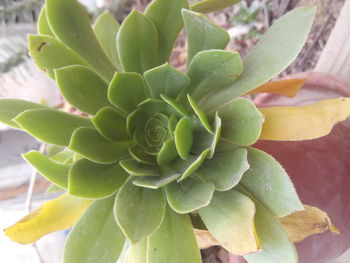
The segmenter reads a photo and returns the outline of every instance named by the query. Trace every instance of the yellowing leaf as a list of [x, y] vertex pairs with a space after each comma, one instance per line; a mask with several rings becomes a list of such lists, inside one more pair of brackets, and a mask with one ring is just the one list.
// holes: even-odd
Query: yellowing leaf
[[288, 97], [290, 98], [295, 97], [300, 89], [304, 84], [306, 80], [307, 79], [288, 79], [284, 80], [280, 80], [269, 82], [266, 83], [259, 86], [255, 89], [245, 94], [264, 93], [272, 93]]
[[198, 246], [200, 249], [204, 249], [208, 248], [212, 246], [220, 245], [220, 244], [212, 235], [209, 231], [205, 230], [194, 229], [194, 231], [197, 241]]
[[279, 219], [290, 240], [293, 242], [299, 242], [303, 240], [307, 237], [314, 234], [320, 234], [328, 230], [334, 233], [339, 234], [339, 230], [333, 225], [329, 217], [326, 213], [321, 210], [317, 208], [312, 206], [304, 205], [305, 210], [299, 211], [285, 217]]
[[259, 109], [265, 117], [265, 122], [264, 122], [260, 138], [262, 140], [289, 141], [297, 141], [315, 139], [326, 135], [331, 132], [334, 125], [341, 121], [345, 120], [350, 114], [350, 98], [338, 98], [334, 99], [323, 100], [311, 105], [303, 106], [287, 106], [277, 107], [261, 108]]
[[70, 227], [79, 219], [91, 202], [91, 200], [86, 200], [70, 196], [65, 194], [53, 200], [45, 202], [42, 206], [36, 209], [28, 215], [12, 226], [4, 230], [6, 235], [15, 242], [22, 244], [29, 244], [34, 242], [43, 236], [52, 232], [66, 229]]

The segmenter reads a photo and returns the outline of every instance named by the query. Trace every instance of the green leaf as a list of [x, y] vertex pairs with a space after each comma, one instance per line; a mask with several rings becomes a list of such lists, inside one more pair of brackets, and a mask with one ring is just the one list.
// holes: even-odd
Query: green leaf
[[172, 263], [202, 263], [201, 258], [197, 243], [189, 216], [177, 214], [168, 207], [162, 224], [157, 231], [152, 234], [148, 239], [147, 258], [147, 262], [158, 263], [165, 263], [163, 262]]
[[44, 5], [41, 10], [38, 18], [37, 29], [38, 33], [41, 35], [43, 35], [54, 36], [54, 35], [48, 23], [46, 16], [46, 9]]
[[84, 157], [94, 162], [105, 164], [116, 162], [128, 154], [128, 148], [131, 142], [127, 141], [111, 142], [103, 137], [98, 131], [92, 128], [79, 128], [74, 131], [69, 147], [70, 149]]
[[198, 12], [204, 13], [208, 13], [211, 12], [218, 11], [231, 6], [241, 1], [239, 0], [203, 0], [191, 6], [191, 10]]
[[159, 172], [156, 166], [152, 165], [143, 164], [138, 162], [138, 161], [132, 159], [130, 160], [124, 160], [120, 161], [120, 164], [124, 169], [126, 171], [131, 175], [136, 176], [158, 176], [159, 174]]
[[122, 70], [117, 50], [117, 46], [116, 39], [118, 30], [120, 26], [116, 19], [107, 11], [106, 11], [97, 18], [93, 27], [94, 32], [98, 40], [104, 51], [112, 61], [116, 68], [120, 71]]
[[156, 160], [154, 157], [154, 156], [146, 154], [142, 148], [136, 145], [131, 147], [130, 146], [129, 151], [130, 155], [137, 161], [141, 163], [151, 165], [155, 164]]
[[111, 105], [107, 98], [107, 84], [97, 75], [92, 71], [86, 67], [77, 65], [73, 65], [55, 70], [56, 81], [61, 92], [67, 102], [81, 111], [93, 115], [97, 113], [103, 107]]
[[240, 183], [251, 195], [259, 201], [270, 211], [277, 217], [283, 217], [296, 211], [303, 210], [303, 206], [288, 175], [281, 165], [271, 156], [264, 152], [253, 148], [247, 148], [248, 152], [248, 163], [250, 164], [250, 168], [244, 175]]
[[77, 53], [92, 66], [97, 73], [108, 83], [112, 79], [115, 69], [113, 64], [104, 52], [95, 35], [90, 25], [89, 19], [83, 7], [75, 0], [46, 0], [46, 12], [48, 21], [55, 36], [66, 45]]
[[26, 111], [20, 114], [14, 119], [18, 125], [19, 125], [27, 132], [34, 137], [38, 138], [38, 139], [48, 143], [53, 144], [64, 146], [68, 146], [73, 132], [76, 129], [80, 127], [93, 127], [92, 122], [88, 118], [63, 112], [63, 111], [51, 109], [35, 109]]
[[222, 130], [221, 137], [232, 142], [240, 145], [247, 146], [255, 143], [259, 138], [262, 129], [262, 125], [264, 121], [264, 117], [262, 113], [258, 110], [252, 101], [243, 98], [239, 98], [231, 102], [223, 107], [219, 109], [219, 115], [222, 120]]
[[64, 249], [63, 258], [63, 263], [95, 263], [99, 262], [108, 263], [115, 263], [119, 256], [122, 250], [124, 242], [124, 236], [116, 224], [113, 213], [114, 196], [109, 198], [95, 201], [87, 210], [70, 232], [66, 241]]
[[213, 131], [205, 114], [194, 99], [188, 94], [187, 97], [190, 104], [195, 113], [201, 122], [201, 123], [206, 130], [210, 133], [213, 133]]
[[145, 11], [145, 15], [152, 21], [156, 28], [158, 33], [158, 64], [162, 64], [168, 60], [171, 54], [172, 49], [179, 34], [183, 26], [183, 21], [181, 15], [181, 10], [184, 8], [189, 8], [188, 1], [186, 0], [168, 1], [170, 0], [155, 0], [150, 3]]
[[159, 99], [161, 94], [163, 94], [174, 99], [177, 97], [181, 90], [182, 90], [188, 86], [191, 80], [185, 75], [169, 64], [166, 63], [162, 65], [149, 70], [144, 73], [144, 77], [147, 84], [150, 90], [151, 96], [154, 98]]
[[176, 148], [180, 157], [185, 160], [188, 156], [192, 145], [193, 140], [192, 127], [191, 121], [187, 118], [182, 118], [177, 124], [174, 134]]
[[209, 159], [211, 159], [214, 155], [217, 146], [220, 138], [221, 132], [222, 123], [221, 119], [218, 115], [217, 112], [215, 116], [214, 127], [214, 132], [215, 133], [211, 134], [206, 131], [198, 131], [194, 132], [194, 138], [193, 145], [191, 150], [196, 153], [200, 153], [206, 149], [210, 149], [209, 153], [207, 157]]
[[157, 29], [150, 19], [136, 10], [133, 10], [124, 21], [119, 30], [117, 37], [117, 47], [120, 60], [123, 67], [126, 72], [136, 72], [141, 74], [151, 68], [157, 66], [158, 38]]
[[181, 160], [175, 161], [174, 166], [178, 168], [182, 175], [180, 179], [177, 181], [179, 182], [185, 179], [196, 171], [205, 160], [205, 159], [209, 153], [210, 149], [208, 149], [204, 151], [198, 156], [191, 155], [185, 160]]
[[178, 213], [183, 214], [192, 212], [202, 207], [207, 206], [210, 202], [212, 198], [215, 188], [213, 183], [207, 182], [198, 181], [189, 177], [188, 179], [184, 181], [179, 183], [175, 182], [165, 186], [167, 200], [171, 208]]
[[279, 19], [270, 27], [262, 38], [258, 43], [243, 60], [243, 66], [244, 70], [240, 77], [231, 85], [220, 91], [215, 91], [199, 104], [203, 105], [206, 112], [212, 112], [228, 103], [233, 99], [242, 95], [252, 90], [276, 76], [282, 71], [297, 57], [305, 42], [309, 33], [317, 9], [308, 7], [301, 7], [291, 11]]
[[128, 72], [126, 73], [116, 73], [113, 78], [109, 86], [108, 91], [108, 97], [109, 101], [113, 104], [120, 110], [126, 114], [130, 113], [136, 109], [137, 105], [141, 102], [146, 99], [146, 88], [143, 79], [141, 75], [137, 73]]
[[197, 101], [210, 92], [214, 90], [222, 89], [235, 81], [242, 71], [242, 65], [240, 57], [238, 53], [221, 50], [209, 50], [197, 53], [191, 62], [189, 66], [187, 74], [191, 81], [190, 87], [188, 93]]
[[259, 249], [259, 242], [256, 236], [254, 222], [255, 206], [253, 201], [248, 197], [234, 190], [223, 192], [215, 192], [210, 204], [209, 205], [198, 210], [201, 217], [206, 226], [212, 235], [219, 241], [222, 246], [230, 252], [236, 254], [245, 254], [255, 252]]
[[65, 189], [58, 186], [54, 184], [52, 184], [46, 189], [45, 194], [55, 193], [60, 192], [65, 190]]
[[0, 98], [0, 122], [17, 129], [21, 129], [21, 127], [15, 122], [13, 120], [16, 116], [23, 112], [28, 110], [39, 109], [48, 109], [48, 107], [44, 105], [24, 100], [14, 99], [10, 99]]
[[256, 203], [257, 212], [256, 213], [256, 224], [257, 234], [260, 240], [262, 248], [262, 251], [249, 255], [244, 256], [246, 260], [250, 263], [267, 263], [276, 262], [293, 263], [297, 263], [298, 259], [297, 252], [293, 243], [288, 240], [288, 236], [284, 231], [282, 226], [272, 214], [268, 211], [260, 204]]
[[52, 70], [55, 69], [72, 65], [81, 65], [88, 66], [88, 64], [76, 53], [61, 42], [55, 38], [50, 36], [36, 35], [29, 35], [29, 52], [35, 63], [41, 70], [48, 73], [50, 77], [54, 79], [54, 75]]
[[70, 165], [66, 165], [55, 162], [51, 160], [47, 157], [41, 153], [37, 151], [31, 151], [23, 155], [24, 159], [32, 166], [43, 176], [51, 182], [63, 188], [67, 188], [68, 176], [69, 171], [71, 167]]
[[188, 63], [189, 65], [193, 58], [198, 52], [205, 50], [218, 49], [225, 49], [230, 40], [230, 36], [226, 31], [210, 21], [208, 18], [201, 14], [190, 11], [186, 9], [182, 10], [182, 14], [185, 25], [185, 30], [187, 34], [188, 56]]
[[112, 195], [114, 193], [123, 185], [129, 175], [121, 168], [119, 164], [98, 164], [85, 159], [80, 159], [74, 163], [71, 169], [69, 174], [68, 189], [69, 194], [80, 197], [93, 199], [102, 198]]
[[74, 157], [74, 152], [73, 152], [69, 150], [65, 150], [63, 151], [62, 151], [56, 154], [51, 157], [50, 158], [54, 161], [61, 163], [64, 163], [68, 161]]
[[176, 147], [174, 138], [172, 138], [163, 143], [163, 144], [157, 156], [157, 163], [161, 166], [165, 165], [177, 158], [178, 154]]
[[137, 186], [142, 187], [153, 189], [158, 189], [174, 181], [180, 177], [182, 175], [180, 174], [175, 172], [171, 172], [171, 173], [164, 174], [160, 176], [152, 176], [142, 177], [138, 178], [133, 181], [133, 184]]
[[121, 141], [131, 139], [127, 132], [126, 127], [126, 119], [123, 117], [115, 110], [111, 107], [105, 107], [96, 113], [92, 120], [97, 130], [105, 137], [109, 140], [114, 141]]
[[160, 190], [154, 190], [133, 185], [132, 182], [135, 179], [131, 177], [123, 186], [118, 193], [116, 199], [114, 208], [115, 216], [118, 224], [127, 238], [133, 243], [140, 241], [145, 238], [157, 229], [161, 224], [163, 220], [166, 206], [162, 191]]
[[203, 163], [201, 167], [196, 173], [198, 176], [206, 181], [211, 182], [215, 185], [215, 189], [218, 191], [227, 191], [231, 189], [238, 184], [242, 177], [245, 172], [249, 169], [249, 165], [247, 159], [247, 149], [239, 149], [234, 151], [225, 153], [216, 153], [211, 160], [207, 160]]
[[132, 245], [131, 246], [128, 251], [127, 254], [125, 263], [147, 263], [147, 239], [142, 239], [144, 240], [140, 241], [139, 242]]
[[161, 94], [160, 97], [168, 104], [178, 113], [179, 113], [180, 117], [190, 117], [190, 115], [187, 111], [185, 107], [180, 103], [174, 99], [171, 98], [165, 95]]

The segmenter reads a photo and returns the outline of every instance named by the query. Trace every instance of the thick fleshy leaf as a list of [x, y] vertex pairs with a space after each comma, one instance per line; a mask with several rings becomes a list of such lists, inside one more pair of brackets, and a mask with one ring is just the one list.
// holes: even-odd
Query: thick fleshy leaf
[[281, 225], [273, 215], [260, 204], [256, 202], [256, 214], [255, 219], [257, 235], [259, 236], [261, 247], [262, 248], [260, 252], [249, 255], [244, 256], [249, 263], [269, 263], [273, 262], [294, 263], [298, 263], [298, 258], [295, 247], [292, 242], [288, 240], [288, 236], [284, 231]]
[[249, 165], [247, 159], [247, 151], [244, 149], [239, 149], [234, 151], [225, 153], [216, 153], [211, 160], [207, 160], [202, 164], [200, 169], [196, 173], [198, 176], [206, 181], [211, 182], [215, 185], [215, 189], [218, 191], [227, 191], [231, 189], [238, 184], [242, 177], [245, 172], [249, 169]]
[[73, 132], [76, 129], [80, 127], [93, 127], [92, 122], [88, 118], [63, 112], [63, 111], [51, 109], [37, 109], [26, 111], [20, 114], [14, 119], [18, 125], [19, 125], [27, 132], [38, 139], [48, 143], [53, 144], [64, 146], [68, 146]]
[[34, 61], [39, 68], [45, 72], [48, 72], [50, 77], [54, 78], [53, 69], [55, 69], [72, 65], [81, 65], [88, 66], [87, 62], [86, 62], [76, 53], [54, 37], [41, 35], [29, 35], [29, 52]]
[[124, 263], [147, 263], [147, 239], [143, 239], [143, 240], [138, 242], [138, 243], [133, 244], [129, 249], [127, 253], [126, 260], [126, 262]]
[[106, 107], [97, 112], [97, 113], [92, 120], [96, 128], [103, 136], [112, 141], [121, 141], [131, 139], [126, 130], [126, 119], [114, 109], [111, 107]]
[[114, 210], [116, 219], [118, 224], [127, 238], [133, 243], [140, 241], [145, 238], [157, 229], [161, 224], [164, 217], [166, 206], [162, 191], [139, 187], [132, 184], [133, 178], [131, 177], [123, 186], [118, 193], [115, 202]]
[[128, 148], [132, 142], [128, 141], [111, 142], [100, 135], [98, 131], [92, 128], [79, 128], [74, 131], [69, 147], [70, 149], [84, 157], [92, 161], [99, 163], [106, 163], [106, 164], [115, 162], [119, 160], [128, 154]]
[[54, 36], [54, 35], [48, 23], [46, 16], [46, 8], [47, 7], [43, 6], [40, 12], [38, 19], [37, 26], [37, 30], [40, 35], [43, 35]]
[[185, 75], [167, 63], [157, 67], [149, 70], [144, 73], [144, 77], [147, 84], [150, 90], [151, 96], [158, 99], [160, 98], [160, 94], [163, 94], [172, 98], [175, 99], [181, 91], [189, 85], [190, 79]]
[[124, 73], [116, 73], [113, 78], [109, 86], [108, 91], [108, 97], [109, 101], [113, 104], [120, 110], [127, 114], [131, 112], [136, 109], [137, 105], [141, 102], [146, 99], [146, 88], [143, 79], [141, 75], [137, 73], [126, 72]]
[[56, 154], [49, 158], [52, 159], [54, 161], [61, 163], [65, 163], [67, 162], [74, 157], [74, 152], [73, 152], [69, 150], [64, 150]]
[[157, 66], [158, 40], [158, 35], [156, 27], [149, 18], [136, 10], [135, 10], [130, 13], [121, 26], [117, 35], [117, 47], [120, 60], [123, 67], [126, 72], [136, 72], [141, 74], [153, 67]]
[[255, 208], [254, 202], [248, 197], [234, 190], [223, 192], [215, 192], [210, 204], [209, 205], [198, 210], [201, 217], [211, 234], [219, 241], [222, 246], [230, 252], [236, 254], [246, 254], [258, 251], [260, 248], [259, 240], [256, 234], [255, 226], [254, 222]]
[[61, 164], [53, 161], [41, 153], [37, 151], [31, 151], [23, 155], [24, 159], [40, 173], [40, 174], [53, 183], [63, 188], [67, 188], [68, 183], [68, 174], [71, 167], [70, 165]]
[[180, 179], [178, 179], [178, 183], [179, 182], [185, 179], [196, 171], [201, 165], [205, 160], [210, 151], [210, 149], [206, 149], [208, 150], [203, 151], [199, 156], [191, 155], [185, 160], [181, 160], [175, 161], [174, 165], [177, 169], [182, 175]]
[[29, 244], [34, 242], [43, 236], [56, 231], [68, 229], [70, 227], [79, 219], [91, 202], [90, 200], [86, 200], [70, 196], [63, 194], [63, 195], [53, 200], [44, 202], [42, 206], [38, 208], [9, 228], [5, 229], [5, 234], [15, 242], [22, 244]]
[[198, 12], [205, 13], [213, 12], [214, 11], [218, 11], [233, 5], [239, 2], [241, 0], [204, 0], [200, 1], [191, 6], [191, 10]]
[[316, 12], [316, 8], [304, 7], [300, 7], [291, 11], [276, 21], [267, 31], [259, 42], [243, 60], [243, 72], [237, 80], [231, 85], [220, 91], [213, 92], [206, 97], [206, 99], [200, 102], [206, 112], [215, 112], [220, 107], [228, 103], [233, 99], [242, 95], [252, 90], [276, 76], [282, 71], [296, 58], [303, 46], [308, 36]]
[[156, 159], [155, 157], [144, 152], [144, 150], [140, 147], [136, 145], [129, 148], [129, 154], [137, 161], [144, 164], [152, 165], [156, 163]]
[[174, 99], [171, 98], [165, 95], [161, 94], [161, 98], [167, 103], [178, 113], [179, 113], [180, 117], [190, 117], [190, 115], [187, 111], [185, 107], [180, 103]]
[[178, 173], [173, 171], [173, 172], [166, 173], [159, 176], [145, 176], [138, 178], [133, 181], [133, 184], [137, 186], [142, 187], [153, 189], [158, 189], [174, 181], [179, 178], [182, 175]]
[[277, 94], [283, 96], [289, 97], [290, 98], [295, 97], [300, 89], [304, 84], [306, 80], [307, 79], [282, 79], [284, 80], [280, 80], [268, 82], [259, 86], [255, 89], [247, 93], [248, 94], [263, 93], [270, 93]]
[[46, 12], [48, 21], [51, 29], [56, 37], [66, 45], [77, 53], [94, 68], [94, 69], [107, 83], [111, 80], [115, 70], [115, 67], [103, 50], [96, 37], [90, 25], [90, 22], [84, 8], [75, 0], [46, 0]]
[[129, 160], [124, 160], [120, 161], [120, 164], [126, 172], [127, 171], [130, 175], [137, 176], [158, 176], [159, 174], [159, 172], [157, 166], [151, 165], [143, 164], [133, 159]]
[[314, 139], [324, 136], [330, 133], [334, 125], [350, 116], [350, 98], [338, 98], [334, 99], [328, 99], [317, 102], [311, 105], [303, 106], [288, 106], [265, 108], [261, 108], [260, 110], [265, 117], [265, 122], [261, 134], [260, 139], [265, 140], [288, 141], [298, 141]]
[[67, 102], [81, 111], [93, 115], [97, 113], [101, 108], [111, 105], [107, 98], [107, 91], [108, 87], [106, 83], [97, 75], [92, 71], [86, 67], [77, 65], [74, 65], [54, 70], [57, 84], [62, 94], [67, 101]]
[[191, 81], [190, 87], [188, 92], [197, 102], [206, 95], [214, 90], [222, 89], [235, 81], [242, 71], [242, 63], [239, 54], [236, 52], [232, 52], [221, 50], [208, 50], [206, 51], [201, 51], [195, 55], [189, 66], [187, 74]]
[[98, 40], [104, 51], [109, 57], [117, 69], [120, 71], [122, 70], [117, 50], [117, 44], [116, 39], [118, 30], [120, 26], [117, 20], [107, 11], [106, 11], [97, 18], [93, 27], [94, 32]]
[[147, 262], [158, 263], [165, 263], [163, 262], [172, 263], [198, 263], [202, 262], [201, 259], [200, 254], [189, 216], [177, 214], [168, 207], [162, 224], [158, 229], [158, 230], [151, 235], [148, 240], [147, 257]]
[[205, 114], [194, 99], [188, 94], [187, 97], [190, 104], [192, 108], [201, 122], [203, 126], [209, 133], [213, 133], [213, 131]]
[[219, 115], [222, 120], [222, 130], [221, 137], [231, 141], [237, 144], [247, 146], [252, 144], [256, 142], [259, 138], [264, 120], [264, 116], [249, 99], [239, 98], [226, 105], [219, 110]]
[[187, 118], [182, 118], [178, 123], [175, 130], [174, 135], [176, 148], [180, 157], [185, 160], [188, 156], [192, 145], [193, 140], [192, 127], [191, 121]]
[[0, 122], [17, 129], [21, 129], [21, 127], [15, 122], [13, 120], [16, 116], [25, 111], [35, 109], [48, 109], [48, 107], [44, 105], [24, 100], [14, 99], [9, 99], [1, 98], [0, 101]]
[[295, 212], [285, 217], [277, 219], [282, 224], [283, 228], [287, 234], [290, 241], [295, 242], [300, 242], [309, 236], [316, 234], [321, 234], [328, 230], [329, 230], [333, 233], [340, 234], [339, 230], [332, 224], [331, 220], [327, 214], [323, 211], [316, 207], [304, 205], [305, 210]]
[[213, 183], [209, 182], [198, 181], [195, 179], [189, 178], [182, 182], [178, 183], [176, 182], [169, 184], [165, 187], [167, 200], [172, 209], [178, 213], [183, 214], [192, 212], [202, 207], [207, 206], [210, 202], [212, 198], [215, 188]]
[[58, 186], [54, 184], [52, 184], [46, 189], [45, 194], [54, 193], [60, 192], [65, 190], [65, 189]]
[[271, 212], [276, 216], [281, 217], [285, 216], [296, 211], [302, 210], [304, 209], [295, 190], [294, 186], [288, 175], [281, 165], [271, 156], [264, 152], [253, 148], [247, 148], [248, 152], [248, 161], [250, 168], [244, 175], [241, 180], [240, 183], [251, 195], [259, 201]]
[[179, 34], [183, 26], [183, 22], [181, 14], [181, 10], [184, 8], [189, 8], [188, 1], [186, 0], [168, 1], [170, 0], [155, 0], [150, 3], [145, 11], [145, 15], [152, 21], [156, 28], [158, 33], [158, 64], [161, 64], [165, 62], [169, 59], [172, 49]]
[[207, 157], [209, 160], [213, 157], [220, 138], [221, 132], [222, 123], [221, 119], [218, 115], [218, 113], [217, 112], [215, 116], [214, 127], [214, 132], [215, 133], [211, 134], [206, 131], [200, 131], [194, 132], [194, 138], [193, 145], [191, 150], [196, 153], [200, 153], [206, 149], [210, 149], [209, 153]]
[[65, 243], [63, 255], [63, 263], [95, 263], [99, 262], [108, 263], [115, 263], [121, 253], [125, 239], [121, 231], [115, 221], [113, 213], [114, 196], [106, 199], [94, 201], [70, 232]]
[[184, 9], [182, 10], [182, 14], [184, 21], [185, 26], [185, 30], [187, 34], [188, 56], [188, 64], [192, 61], [193, 57], [199, 52], [204, 50], [219, 49], [225, 49], [230, 40], [230, 36], [226, 31], [213, 23], [205, 16], [201, 14]]
[[99, 198], [103, 198], [111, 195], [117, 191], [121, 187], [128, 177], [128, 175], [125, 170], [121, 168], [119, 164], [98, 164], [85, 159], [80, 159], [74, 163], [70, 171], [69, 175], [68, 186], [68, 190], [69, 194], [80, 197], [96, 199]]
[[157, 163], [161, 166], [162, 166], [168, 163], [177, 158], [178, 154], [176, 147], [174, 138], [172, 138], [165, 142], [164, 142], [157, 156]]

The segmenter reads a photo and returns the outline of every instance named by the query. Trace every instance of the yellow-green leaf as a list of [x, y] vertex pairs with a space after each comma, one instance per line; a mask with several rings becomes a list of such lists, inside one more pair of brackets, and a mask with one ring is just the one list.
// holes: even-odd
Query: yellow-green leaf
[[38, 208], [9, 228], [5, 229], [5, 234], [15, 242], [22, 244], [29, 244], [34, 242], [43, 236], [56, 231], [68, 229], [70, 227], [79, 219], [91, 202], [91, 200], [86, 200], [70, 196], [65, 194], [53, 200], [45, 202], [42, 206]]
[[219, 241], [222, 246], [230, 252], [236, 254], [246, 254], [258, 251], [260, 248], [259, 240], [256, 234], [254, 221], [255, 209], [254, 202], [248, 197], [234, 190], [223, 192], [215, 192], [213, 198], [208, 206], [199, 209], [199, 213], [204, 223], [215, 238]]
[[350, 114], [350, 98], [338, 98], [334, 99], [328, 99], [317, 102], [311, 105], [303, 106], [285, 106], [279, 107], [259, 108], [265, 117], [265, 122], [261, 134], [260, 139], [264, 140], [287, 141], [297, 141], [315, 139], [326, 135], [330, 133], [334, 125], [341, 121], [345, 120]]

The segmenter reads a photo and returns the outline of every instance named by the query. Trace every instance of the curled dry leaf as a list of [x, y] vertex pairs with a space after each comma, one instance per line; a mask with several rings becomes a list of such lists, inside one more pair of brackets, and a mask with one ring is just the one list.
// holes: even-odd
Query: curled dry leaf
[[333, 225], [327, 213], [317, 208], [312, 206], [304, 205], [305, 210], [299, 211], [285, 217], [278, 219], [282, 224], [284, 229], [287, 233], [290, 240], [294, 242], [300, 242], [310, 235], [323, 233], [329, 229], [332, 233], [338, 234], [340, 233], [338, 229]]

